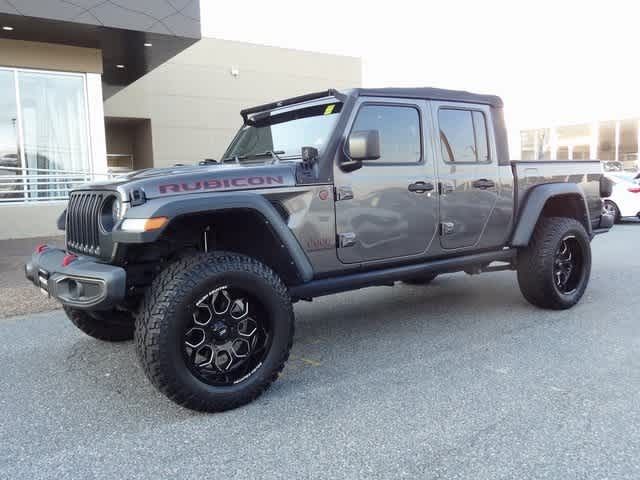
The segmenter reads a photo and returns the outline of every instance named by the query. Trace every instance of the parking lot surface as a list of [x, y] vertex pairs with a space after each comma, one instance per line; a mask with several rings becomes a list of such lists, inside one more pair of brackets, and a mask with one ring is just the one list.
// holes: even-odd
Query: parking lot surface
[[590, 286], [579, 306], [565, 312], [537, 310], [522, 298], [512, 271], [473, 276], [462, 274], [440, 276], [428, 287], [402, 285], [368, 289], [296, 304], [297, 328], [292, 357], [280, 379], [256, 403], [222, 414], [199, 414], [178, 407], [153, 389], [136, 363], [133, 343], [106, 344], [82, 335], [58, 311], [0, 320], [0, 478], [132, 478], [433, 479], [639, 479], [640, 471], [640, 223], [626, 223], [593, 241], [594, 259]]
[[24, 239], [0, 240], [0, 318], [27, 314], [59, 308], [57, 302], [42, 295], [34, 295], [33, 284], [25, 278], [24, 267], [25, 262], [29, 259], [36, 246], [40, 244], [47, 244], [57, 246], [64, 246], [64, 237], [40, 237]]

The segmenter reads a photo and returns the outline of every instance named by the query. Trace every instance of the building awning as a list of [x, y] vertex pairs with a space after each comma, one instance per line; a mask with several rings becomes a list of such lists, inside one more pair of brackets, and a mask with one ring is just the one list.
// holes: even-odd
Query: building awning
[[0, 39], [24, 40], [100, 49], [102, 53], [103, 69], [103, 95], [105, 99], [149, 72], [201, 38], [199, 0], [151, 0], [135, 3], [114, 1], [102, 2], [88, 8], [59, 0], [22, 0], [18, 2], [0, 2], [0, 26], [9, 28], [0, 30]]

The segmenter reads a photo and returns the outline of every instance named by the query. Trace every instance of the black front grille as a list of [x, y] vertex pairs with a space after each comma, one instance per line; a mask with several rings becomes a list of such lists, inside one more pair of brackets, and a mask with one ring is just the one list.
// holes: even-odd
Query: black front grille
[[103, 192], [80, 191], [71, 193], [67, 209], [66, 222], [66, 241], [68, 250], [77, 253], [88, 255], [100, 255], [100, 243], [99, 222], [100, 212], [103, 201], [107, 194]]

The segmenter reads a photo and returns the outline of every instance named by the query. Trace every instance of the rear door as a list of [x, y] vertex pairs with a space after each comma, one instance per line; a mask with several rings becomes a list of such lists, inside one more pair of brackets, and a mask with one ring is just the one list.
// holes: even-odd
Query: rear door
[[479, 243], [498, 198], [499, 184], [499, 168], [497, 162], [490, 108], [484, 105], [467, 104], [447, 102], [431, 102], [432, 114], [438, 138], [435, 139], [440, 197], [440, 241], [443, 249], [456, 249], [473, 247]]

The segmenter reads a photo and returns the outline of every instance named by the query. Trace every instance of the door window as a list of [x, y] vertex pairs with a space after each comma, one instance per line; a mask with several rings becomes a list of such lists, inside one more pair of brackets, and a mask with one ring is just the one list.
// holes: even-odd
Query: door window
[[421, 137], [420, 120], [418, 110], [413, 107], [386, 105], [365, 105], [359, 110], [351, 131], [378, 130], [380, 139], [380, 158], [371, 164], [378, 164], [383, 163], [404, 164], [419, 163], [421, 159]]
[[483, 112], [460, 109], [440, 109], [438, 113], [438, 119], [440, 130], [441, 154], [445, 162], [458, 163], [465, 163], [488, 162], [490, 158], [489, 153], [486, 120]]

